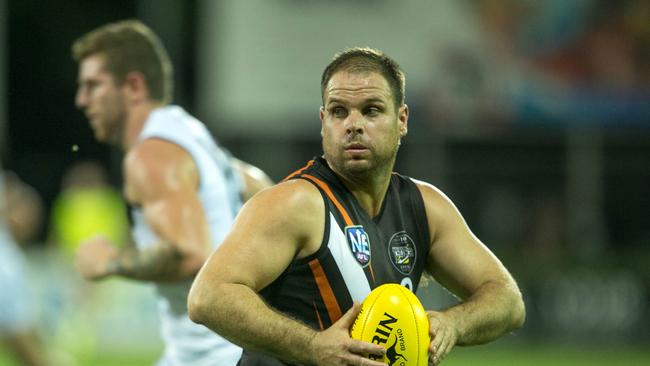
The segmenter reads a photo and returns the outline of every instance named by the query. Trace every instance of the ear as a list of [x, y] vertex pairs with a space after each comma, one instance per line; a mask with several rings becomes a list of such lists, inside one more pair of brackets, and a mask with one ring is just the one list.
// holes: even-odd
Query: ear
[[323, 124], [325, 112], [324, 106], [321, 106], [319, 110], [319, 116], [321, 123], [321, 137], [323, 134]]
[[321, 122], [322, 122], [324, 118], [325, 112], [324, 106], [321, 106], [319, 110], [319, 115]]
[[132, 71], [127, 74], [124, 83], [124, 87], [128, 97], [134, 101], [140, 101], [145, 100], [149, 98], [149, 93], [147, 84], [144, 76], [141, 72], [137, 71]]
[[407, 135], [408, 131], [408, 122], [409, 110], [407, 105], [403, 104], [400, 108], [398, 112], [398, 120], [400, 135], [400, 137], [404, 137]]

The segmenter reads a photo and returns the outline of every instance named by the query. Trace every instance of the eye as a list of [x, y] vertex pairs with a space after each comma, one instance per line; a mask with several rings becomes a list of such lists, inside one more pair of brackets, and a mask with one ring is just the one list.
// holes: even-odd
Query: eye
[[343, 107], [339, 106], [335, 106], [330, 109], [330, 114], [334, 116], [336, 118], [342, 118], [346, 117], [347, 113], [346, 109]]
[[85, 92], [91, 92], [98, 86], [98, 82], [93, 80], [89, 80], [91, 81], [85, 81], [80, 84], [80, 89]]
[[371, 117], [379, 115], [382, 111], [382, 110], [380, 107], [376, 106], [369, 106], [364, 109], [364, 114]]

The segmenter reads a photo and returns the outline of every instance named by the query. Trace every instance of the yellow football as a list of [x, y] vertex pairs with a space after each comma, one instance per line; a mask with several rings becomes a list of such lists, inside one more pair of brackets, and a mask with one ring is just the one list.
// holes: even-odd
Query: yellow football
[[351, 329], [351, 338], [378, 344], [386, 348], [386, 355], [380, 361], [388, 365], [411, 366], [424, 366], [428, 364], [428, 347], [430, 342], [428, 317], [418, 298], [407, 288], [397, 284], [384, 284], [374, 289], [363, 302], [359, 313]]

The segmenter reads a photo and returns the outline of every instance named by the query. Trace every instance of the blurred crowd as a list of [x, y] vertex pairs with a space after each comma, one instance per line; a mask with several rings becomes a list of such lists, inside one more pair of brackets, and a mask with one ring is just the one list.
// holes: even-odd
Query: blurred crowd
[[650, 106], [647, 101], [650, 96], [650, 2], [646, 0], [607, 1], [603, 0], [562, 0], [539, 1], [488, 0], [463, 2], [473, 17], [475, 39], [468, 42], [451, 41], [435, 49], [434, 62], [439, 70], [434, 75], [432, 94], [424, 105], [429, 107], [430, 121], [435, 124], [443, 123], [445, 128], [470, 124], [474, 127], [519, 124], [543, 124], [614, 127], [647, 125]]
[[[436, 44], [432, 58], [435, 70], [430, 89], [416, 98], [415, 110], [419, 120], [427, 122], [427, 131], [417, 137], [429, 144], [441, 144], [437, 151], [445, 154], [443, 166], [449, 191], [459, 199], [473, 228], [513, 269], [525, 289], [529, 312], [526, 330], [530, 336], [544, 338], [553, 333], [550, 329], [561, 330], [561, 338], [568, 341], [619, 339], [639, 341], [642, 330], [637, 324], [647, 321], [650, 311], [646, 303], [650, 287], [650, 273], [647, 269], [649, 234], [634, 217], [642, 214], [643, 178], [650, 176], [642, 158], [634, 159], [634, 155], [613, 154], [606, 136], [627, 133], [642, 139], [650, 132], [650, 0], [603, 1], [597, 0], [537, 1], [487, 0], [462, 2], [473, 18], [473, 38]], [[426, 149], [413, 148], [418, 156], [426, 153]], [[454, 136], [470, 136], [464, 140]]]

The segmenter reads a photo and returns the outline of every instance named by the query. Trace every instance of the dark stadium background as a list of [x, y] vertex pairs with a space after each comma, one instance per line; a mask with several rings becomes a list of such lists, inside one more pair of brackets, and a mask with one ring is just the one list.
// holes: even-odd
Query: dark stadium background
[[[574, 106], [556, 115], [545, 115], [532, 103], [522, 103], [514, 115], [479, 113], [480, 124], [459, 127], [439, 122], [439, 106], [425, 93], [409, 94], [408, 101], [412, 111], [410, 133], [400, 153], [397, 168], [400, 172], [433, 182], [452, 197], [476, 234], [502, 259], [521, 284], [528, 307], [528, 320], [523, 330], [492, 345], [455, 350], [445, 364], [582, 365], [637, 365], [650, 363], [648, 323], [650, 318], [650, 125], [650, 29], [646, 28], [642, 38], [633, 40], [646, 48], [635, 56], [644, 73], [638, 75], [639, 86], [632, 92], [585, 90]], [[206, 122], [222, 144], [238, 156], [263, 168], [277, 181], [320, 150], [319, 134], [293, 136], [226, 133], [220, 138], [222, 118], [202, 111], [197, 104], [198, 18], [201, 1], [82, 1], [0, 0], [0, 19], [4, 24], [4, 50], [5, 116], [0, 115], [1, 138], [0, 152], [3, 168], [13, 171], [41, 194], [47, 211], [60, 190], [61, 175], [73, 163], [88, 159], [98, 161], [109, 170], [111, 183], [120, 187], [120, 152], [95, 143], [84, 116], [74, 108], [76, 65], [70, 55], [70, 45], [77, 36], [106, 22], [137, 17], [149, 24], [160, 36], [170, 52], [175, 69], [175, 101]], [[157, 345], [123, 355], [116, 351], [103, 352], [99, 341], [92, 364], [150, 364], [157, 352]], [[605, 19], [631, 3], [645, 3], [646, 19], [650, 25], [650, 5], [648, 1], [592, 2], [601, 13], [595, 19]], [[420, 292], [435, 299], [424, 303], [441, 307], [454, 301], [443, 291], [430, 284]], [[459, 60], [455, 71], [471, 82], [473, 68]], [[33, 250], [46, 246], [49, 225], [45, 222]], [[274, 151], [282, 151], [282, 162], [274, 157]], [[107, 337], [101, 341], [111, 344], [110, 331]], [[292, 0], [277, 0], [286, 6]]]

